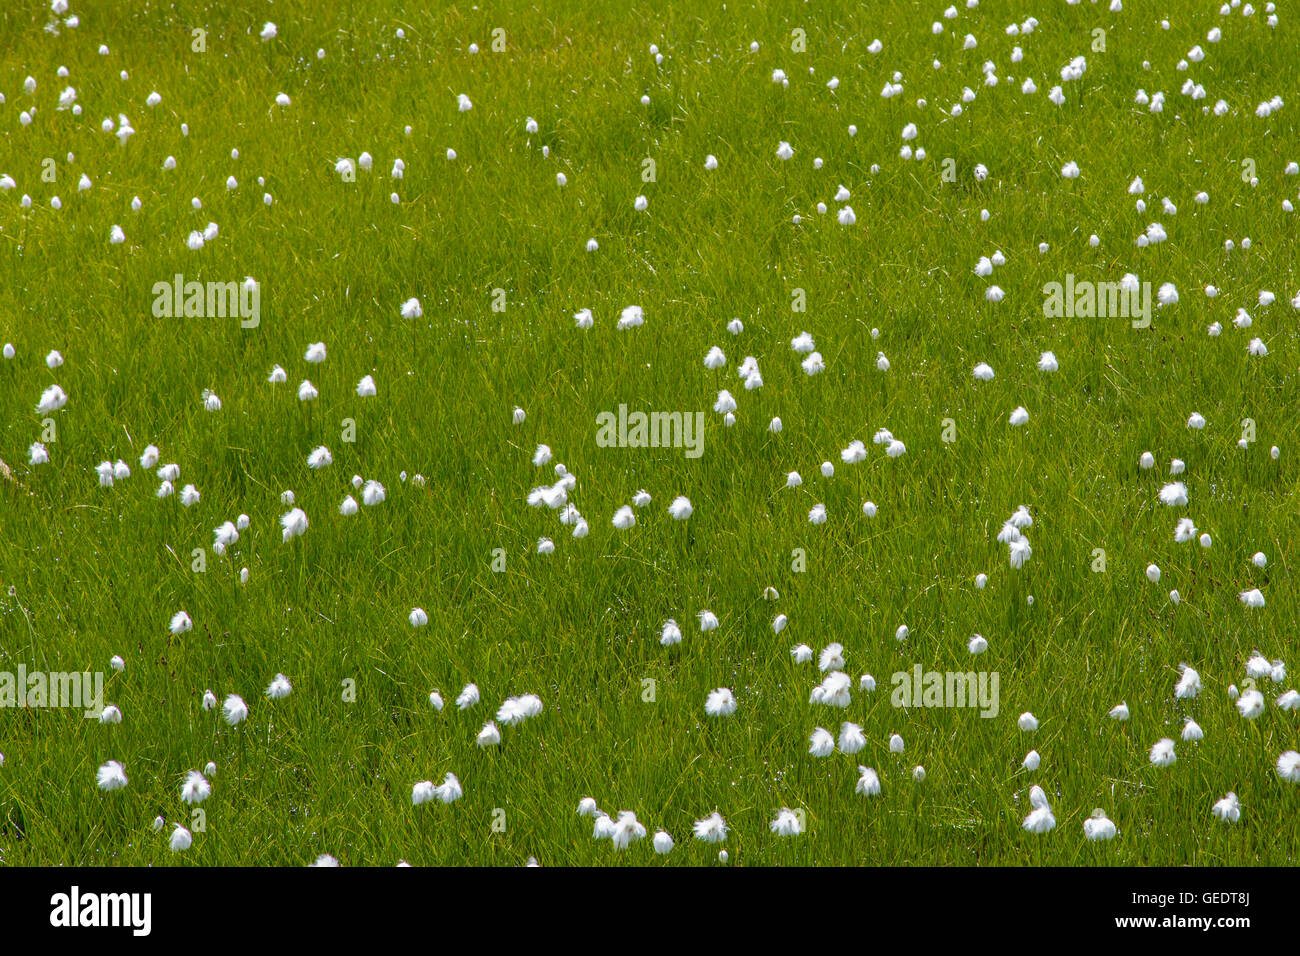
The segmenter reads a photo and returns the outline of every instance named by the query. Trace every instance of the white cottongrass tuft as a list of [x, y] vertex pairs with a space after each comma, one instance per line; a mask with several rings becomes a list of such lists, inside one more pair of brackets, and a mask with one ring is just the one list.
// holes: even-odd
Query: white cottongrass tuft
[[835, 738], [825, 729], [817, 726], [809, 737], [809, 752], [813, 757], [822, 758], [829, 757], [835, 750]]
[[841, 726], [837, 741], [838, 750], [846, 754], [856, 754], [865, 748], [867, 741], [861, 727], [857, 724], [846, 721]]
[[282, 543], [287, 543], [294, 538], [302, 536], [308, 528], [308, 518], [302, 509], [296, 507], [281, 516], [280, 522], [282, 527]]
[[1265, 599], [1260, 589], [1256, 588], [1240, 592], [1239, 597], [1240, 601], [1248, 607], [1255, 608], [1260, 608], [1265, 606]]
[[1240, 818], [1240, 804], [1236, 793], [1230, 791], [1222, 798], [1214, 803], [1211, 809], [1214, 816], [1223, 822], [1236, 823]]
[[1176, 760], [1174, 741], [1168, 738], [1161, 738], [1151, 749], [1149, 757], [1151, 764], [1157, 767], [1167, 767], [1173, 764]]
[[706, 700], [705, 709], [707, 715], [715, 717], [725, 717], [734, 714], [737, 708], [737, 702], [732, 692], [726, 688], [719, 688], [710, 692]]
[[434, 788], [434, 795], [437, 800], [445, 804], [449, 804], [463, 797], [463, 789], [455, 774], [447, 772], [442, 783]]
[[802, 816], [788, 808], [782, 808], [771, 822], [769, 827], [771, 832], [780, 836], [792, 836], [801, 834], [803, 830]]
[[1282, 779], [1288, 782], [1300, 784], [1300, 752], [1290, 750], [1282, 753], [1278, 758], [1276, 764], [1277, 773]]
[[455, 700], [458, 709], [465, 710], [479, 703], [480, 699], [480, 694], [479, 689], [475, 683], [467, 683]]
[[810, 695], [810, 703], [845, 709], [851, 704], [851, 679], [842, 671], [835, 670], [827, 674], [822, 683], [815, 687]]
[[222, 705], [223, 717], [229, 725], [234, 726], [242, 722], [249, 714], [248, 708], [243, 698], [236, 694], [230, 694], [225, 699]]
[[694, 837], [708, 843], [717, 843], [725, 841], [728, 833], [728, 827], [722, 815], [716, 811], [709, 816], [695, 821], [693, 828]]
[[1103, 810], [1099, 808], [1094, 810], [1091, 816], [1084, 821], [1083, 826], [1085, 837], [1091, 841], [1102, 841], [1111, 839], [1117, 834], [1117, 829], [1114, 823], [1108, 818]]
[[1236, 701], [1237, 708], [1241, 716], [1248, 720], [1254, 720], [1263, 713], [1266, 705], [1265, 699], [1260, 691], [1252, 687], [1244, 691]]
[[45, 415], [64, 408], [69, 398], [59, 385], [55, 384], [45, 388], [36, 407], [37, 414]]
[[97, 786], [102, 790], [109, 792], [125, 788], [129, 783], [122, 764], [115, 760], [109, 760], [98, 768], [96, 774]]
[[211, 785], [201, 772], [195, 771], [189, 771], [181, 787], [181, 798], [184, 803], [195, 805], [199, 804], [211, 794]]
[[1056, 821], [1045, 793], [1040, 786], [1034, 785], [1030, 791], [1029, 799], [1031, 807], [1031, 811], [1022, 822], [1022, 828], [1031, 833], [1040, 834], [1048, 832], [1055, 827]]
[[855, 793], [867, 797], [879, 795], [881, 791], [881, 781], [876, 771], [872, 768], [865, 766], [859, 766], [859, 777], [855, 785]]
[[178, 823], [174, 825], [174, 829], [169, 838], [169, 849], [173, 852], [181, 852], [188, 849], [192, 846], [192, 835], [190, 831]]
[[1175, 687], [1175, 696], [1179, 699], [1194, 699], [1199, 693], [1202, 688], [1201, 678], [1198, 672], [1186, 664], [1180, 664], [1181, 676]]
[[506, 726], [513, 726], [521, 723], [525, 720], [536, 716], [542, 712], [543, 704], [539, 696], [535, 694], [525, 694], [507, 698], [497, 711], [496, 719]]
[[1168, 506], [1186, 506], [1189, 500], [1186, 485], [1182, 482], [1172, 482], [1164, 485], [1160, 490], [1159, 495], [1161, 502]]

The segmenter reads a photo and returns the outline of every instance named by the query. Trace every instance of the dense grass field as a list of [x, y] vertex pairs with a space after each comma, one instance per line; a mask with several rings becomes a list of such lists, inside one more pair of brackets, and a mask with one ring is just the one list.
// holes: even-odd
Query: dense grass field
[[[1221, 13], [1215, 3], [1088, 2], [946, 3], [649, 3], [79, 2], [57, 17], [46, 2], [18, 0], [0, 8], [0, 202], [0, 422], [0, 672], [100, 672], [121, 723], [84, 718], [81, 708], [0, 708], [0, 864], [304, 865], [327, 853], [344, 865], [718, 865], [827, 864], [1293, 864], [1300, 849], [1300, 789], [1282, 755], [1300, 748], [1300, 711], [1276, 702], [1296, 684], [1300, 548], [1300, 279], [1296, 279], [1300, 82], [1295, 6]], [[1116, 282], [1129, 273], [1152, 285], [1152, 320], [1044, 315], [1045, 283]], [[628, 410], [704, 414], [703, 449], [602, 447], [596, 416]], [[892, 674], [922, 670], [998, 674], [998, 710], [896, 705]], [[254, 328], [231, 316], [154, 317], [155, 284], [257, 282], [261, 312]], [[849, 706], [809, 703], [829, 644], [841, 644]], [[1017, 570], [998, 532], [1022, 504], [1033, 554]], [[866, 745], [814, 757], [809, 735], [858, 724]], [[574, 538], [573, 513], [526, 500], [561, 478], [589, 533]], [[464, 796], [415, 804], [412, 788], [451, 772]], [[576, 810], [584, 796], [622, 824], [623, 850]], [[354, 477], [383, 484], [385, 500], [340, 514]], [[510, 726], [496, 710], [524, 693], [540, 697], [542, 711]], [[808, 375], [791, 342], [807, 331], [825, 368]], [[1056, 825], [1024, 827], [1038, 785]], [[1115, 823], [1112, 840], [1084, 838], [1094, 807]], [[730, 830], [719, 844], [691, 832], [716, 811]], [[188, 772], [206, 772], [209, 797], [182, 801]], [[640, 489], [650, 496], [627, 529], [612, 520]], [[1200, 673], [1200, 694], [1175, 696], [1182, 663]], [[706, 714], [711, 690], [731, 691], [735, 713]], [[126, 787], [96, 786], [107, 761], [121, 762]], [[309, 526], [286, 542], [280, 519], [297, 507]], [[213, 529], [249, 517], [222, 555]], [[130, 471], [103, 487], [96, 466], [121, 460]], [[220, 705], [236, 693], [248, 716], [232, 726]], [[1240, 799], [1235, 822], [1211, 811], [1231, 791]], [[158, 468], [174, 463], [174, 494], [160, 499]], [[1150, 751], [1171, 738], [1177, 762], [1157, 767]], [[879, 794], [856, 792], [862, 766], [875, 769]], [[1165, 505], [1161, 488], [1185, 482], [1186, 505]], [[1248, 720], [1241, 705], [1254, 685], [1265, 708]], [[461, 711], [454, 700], [472, 681], [482, 701]], [[626, 306], [643, 309], [643, 325], [617, 328]], [[714, 408], [723, 389], [734, 397], [733, 424]], [[264, 693], [278, 673], [293, 686], [280, 700]], [[680, 644], [660, 643], [666, 620], [680, 624]], [[772, 831], [785, 807], [802, 833]], [[694, 506], [685, 521], [668, 514], [678, 495]], [[36, 410], [54, 384], [67, 405]], [[761, 388], [736, 373], [754, 358]], [[501, 743], [475, 742], [493, 720]], [[891, 458], [881, 428], [906, 447]], [[178, 823], [193, 845], [171, 848]], [[1247, 678], [1257, 654], [1271, 673]]]

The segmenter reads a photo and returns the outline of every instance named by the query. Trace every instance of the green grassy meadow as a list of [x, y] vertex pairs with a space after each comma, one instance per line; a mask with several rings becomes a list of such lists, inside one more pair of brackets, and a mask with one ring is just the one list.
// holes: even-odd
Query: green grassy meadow
[[[1300, 100], [1300, 30], [1291, 7], [1222, 16], [1214, 4], [984, 2], [944, 19], [945, 3], [506, 3], [72, 1], [73, 29], [44, 2], [21, 0], [0, 10], [0, 199], [0, 340], [15, 346], [0, 373], [0, 671], [101, 671], [121, 724], [85, 719], [79, 709], [0, 708], [0, 865], [303, 865], [327, 853], [344, 865], [717, 865], [723, 848], [729, 865], [1290, 865], [1300, 851], [1300, 788], [1278, 773], [1279, 754], [1300, 748], [1300, 712], [1274, 703], [1300, 676], [1300, 347], [1296, 255]], [[1142, 330], [1122, 318], [1045, 317], [1045, 282], [1118, 280], [1127, 273], [1179, 292]], [[618, 408], [705, 413], [704, 449], [600, 447], [595, 416]], [[1000, 711], [893, 706], [890, 677], [923, 670], [998, 672]], [[154, 318], [155, 283], [258, 281], [261, 318]], [[809, 704], [822, 648], [841, 642], [853, 701], [844, 709]], [[649, 834], [618, 851], [575, 808], [588, 795], [608, 814], [632, 810]], [[577, 478], [568, 498], [590, 525], [585, 539], [526, 496], [556, 481], [556, 462]], [[1257, 681], [1267, 708], [1247, 721], [1229, 696], [1255, 651], [1293, 672]], [[475, 737], [507, 697], [532, 692], [545, 708], [481, 748]], [[1017, 571], [997, 533], [1019, 505], [1032, 512], [1032, 557]], [[860, 724], [862, 751], [810, 756], [810, 733]], [[413, 806], [412, 785], [453, 772], [463, 798]], [[340, 515], [353, 475], [383, 483], [387, 500]], [[1058, 822], [1041, 835], [1023, 829], [1032, 785], [1042, 786]], [[201, 705], [205, 689], [247, 700], [249, 717], [235, 727]], [[181, 470], [171, 497], [139, 459], [150, 443]], [[180, 800], [184, 776], [214, 762], [210, 796], [195, 808]], [[694, 839], [691, 824], [718, 811], [731, 829], [721, 845]], [[281, 541], [287, 489], [311, 522], [301, 537]], [[213, 553], [214, 529], [244, 513], [250, 522], [224, 556]], [[807, 330], [826, 367], [808, 376], [790, 341]], [[1085, 840], [1082, 823], [1098, 807], [1117, 825], [1114, 840]], [[778, 836], [768, 825], [781, 807], [803, 811], [804, 833]], [[653, 498], [625, 531], [610, 519], [641, 488]], [[1201, 673], [1199, 697], [1175, 698], [1180, 662]], [[95, 770], [120, 760], [130, 784], [105, 793]], [[122, 459], [132, 475], [101, 488], [95, 465]], [[705, 715], [713, 688], [734, 692], [734, 715]], [[880, 795], [855, 794], [860, 765], [878, 771]], [[1219, 821], [1210, 808], [1232, 790], [1241, 820]], [[1161, 504], [1161, 487], [1185, 481], [1187, 507]], [[123, 114], [136, 132], [124, 144], [100, 123]], [[907, 446], [895, 459], [871, 438], [884, 427]], [[1152, 745], [1173, 738], [1176, 763], [1152, 766]], [[750, 391], [735, 370], [754, 357], [764, 384]], [[38, 414], [42, 392], [57, 383], [67, 406]], [[722, 388], [735, 396], [734, 426], [712, 409]], [[1173, 540], [1184, 516], [1213, 544]], [[483, 701], [461, 712], [452, 701], [472, 681]], [[1139, 88], [1167, 97], [1159, 114], [1134, 101]], [[197, 251], [185, 239], [213, 221], [220, 232]], [[284, 700], [263, 695], [277, 672], [293, 683]], [[1156, 221], [1169, 238], [1142, 248], [1134, 240]], [[643, 326], [615, 328], [627, 305], [644, 309]], [[986, 279], [972, 270], [999, 250], [1007, 261]], [[335, 162], [373, 155], [349, 183]], [[189, 849], [168, 848], [175, 823], [192, 831]], [[681, 624], [681, 644], [660, 646], [666, 619]], [[866, 460], [845, 464], [839, 451], [862, 440]], [[306, 456], [323, 444], [334, 463], [310, 469]], [[695, 507], [684, 522], [666, 509], [680, 495]], [[1087, 71], [1065, 83], [1060, 70], [1081, 55]], [[650, 845], [661, 828], [677, 842], [666, 856]], [[70, 85], [81, 113], [57, 105]], [[168, 632], [181, 609], [194, 629]], [[1191, 717], [1205, 738], [1181, 739]]]

